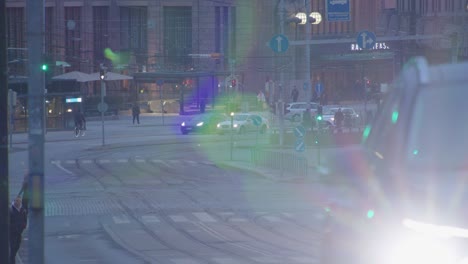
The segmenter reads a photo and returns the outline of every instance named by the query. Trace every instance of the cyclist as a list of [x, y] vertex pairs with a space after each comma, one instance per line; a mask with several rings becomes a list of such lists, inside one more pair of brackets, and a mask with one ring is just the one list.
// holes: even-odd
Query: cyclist
[[84, 114], [82, 113], [80, 109], [76, 110], [74, 116], [75, 127], [76, 129], [83, 130], [86, 128], [86, 122]]

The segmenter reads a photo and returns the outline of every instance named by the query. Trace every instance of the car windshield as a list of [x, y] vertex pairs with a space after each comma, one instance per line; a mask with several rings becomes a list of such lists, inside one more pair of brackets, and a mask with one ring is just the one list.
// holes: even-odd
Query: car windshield
[[333, 115], [339, 110], [336, 108], [326, 108], [323, 110], [323, 114], [328, 115]]
[[463, 116], [468, 112], [468, 104], [465, 102], [468, 97], [468, 91], [465, 84], [459, 84], [453, 87], [433, 87], [421, 91], [415, 103], [413, 115], [410, 124], [407, 148], [407, 159], [410, 167], [416, 168], [437, 169], [468, 169], [468, 160], [466, 138], [468, 134], [468, 123]]
[[235, 114], [233, 119], [237, 121], [245, 121], [248, 117], [248, 115], [244, 115], [240, 114], [242, 115], [237, 114], [236, 116]]

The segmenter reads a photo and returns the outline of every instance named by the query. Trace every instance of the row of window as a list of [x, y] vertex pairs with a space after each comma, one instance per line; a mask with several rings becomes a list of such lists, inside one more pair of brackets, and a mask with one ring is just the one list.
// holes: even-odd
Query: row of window
[[[161, 41], [163, 47], [162, 51], [148, 50], [149, 42], [148, 34], [155, 32], [154, 27], [148, 24], [148, 7], [119, 7], [120, 19], [110, 18], [110, 6], [94, 6], [91, 15], [84, 15], [82, 7], [63, 7], [63, 19], [57, 16], [58, 10], [53, 7], [45, 7], [45, 52], [56, 60], [66, 61], [73, 66], [69, 70], [78, 70], [83, 60], [92, 58], [94, 67], [105, 61], [104, 50], [112, 45], [115, 49], [132, 53], [135, 57], [137, 64], [145, 65], [151, 61], [156, 61], [160, 63], [186, 65], [190, 64], [191, 59], [188, 54], [193, 53], [192, 48], [193, 43], [192, 6], [171, 6], [163, 7], [163, 31], [162, 42], [160, 37], [152, 38], [152, 41]], [[21, 7], [7, 8], [7, 40], [9, 51], [10, 71], [17, 72], [25, 67], [19, 61], [24, 60], [26, 55], [26, 18], [25, 9]], [[235, 7], [215, 7], [214, 41], [213, 51], [218, 53], [235, 54], [235, 29], [236, 18]], [[90, 30], [86, 23], [92, 23], [92, 32]], [[119, 40], [118, 45], [109, 42]], [[93, 21], [85, 21], [89, 16]], [[118, 39], [112, 36], [119, 35]]]
[[399, 11], [404, 12], [415, 12], [422, 15], [432, 14], [439, 13], [453, 13], [458, 12], [461, 10], [466, 10], [468, 5], [468, 0], [398, 0], [397, 4]]

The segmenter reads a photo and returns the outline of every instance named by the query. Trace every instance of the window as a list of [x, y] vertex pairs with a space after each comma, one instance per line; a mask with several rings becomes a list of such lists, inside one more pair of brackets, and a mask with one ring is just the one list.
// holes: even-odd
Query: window
[[415, 103], [412, 118], [410, 124], [406, 156], [409, 163], [410, 167], [424, 168], [429, 169], [467, 169], [467, 156], [465, 140], [468, 133], [468, 123], [463, 116], [468, 110], [468, 104], [466, 104], [466, 99], [468, 95], [468, 90], [465, 89], [466, 85], [460, 83], [455, 85], [445, 84], [442, 90], [440, 86], [430, 87], [421, 91]]
[[235, 30], [236, 22], [236, 11], [235, 7], [215, 7], [215, 50], [216, 52], [225, 54], [224, 58], [227, 59], [236, 57], [236, 28]]
[[166, 67], [169, 67], [181, 70], [191, 65], [191, 59], [188, 54], [192, 53], [192, 7], [164, 7], [164, 48]]
[[136, 61], [140, 64], [145, 64], [148, 56], [147, 51], [147, 7], [120, 7], [121, 27], [121, 48], [125, 50], [133, 52], [136, 57]]
[[68, 70], [79, 70], [80, 66], [81, 58], [81, 7], [65, 7], [65, 19], [64, 23], [65, 33], [65, 60], [72, 65]]
[[104, 49], [108, 47], [108, 16], [109, 8], [106, 6], [97, 6], [93, 8], [93, 26], [94, 52], [95, 66], [105, 61], [104, 53]]
[[11, 75], [26, 75], [26, 66], [25, 61], [27, 58], [26, 46], [25, 25], [24, 12], [24, 8], [7, 8], [7, 15], [6, 19], [7, 27], [7, 44], [8, 52], [7, 57], [9, 73]]

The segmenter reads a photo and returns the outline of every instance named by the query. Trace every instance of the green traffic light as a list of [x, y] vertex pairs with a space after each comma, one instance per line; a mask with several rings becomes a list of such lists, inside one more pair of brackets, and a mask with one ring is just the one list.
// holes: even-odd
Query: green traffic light
[[375, 216], [375, 212], [372, 210], [368, 210], [367, 214], [367, 218], [370, 219], [371, 219]]
[[41, 68], [43, 71], [47, 71], [48, 69], [48, 65], [46, 64], [42, 64]]
[[319, 115], [318, 117], [317, 115], [317, 120], [321, 121], [323, 118], [323, 117]]

